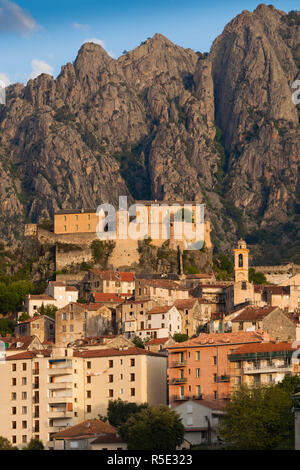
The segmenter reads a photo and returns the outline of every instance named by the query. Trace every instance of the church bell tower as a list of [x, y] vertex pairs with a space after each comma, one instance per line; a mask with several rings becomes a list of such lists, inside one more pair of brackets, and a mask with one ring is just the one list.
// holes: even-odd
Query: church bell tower
[[235, 282], [248, 282], [249, 280], [248, 267], [248, 257], [249, 251], [247, 248], [246, 242], [244, 240], [240, 239], [238, 243], [238, 248], [234, 249], [235, 269]]

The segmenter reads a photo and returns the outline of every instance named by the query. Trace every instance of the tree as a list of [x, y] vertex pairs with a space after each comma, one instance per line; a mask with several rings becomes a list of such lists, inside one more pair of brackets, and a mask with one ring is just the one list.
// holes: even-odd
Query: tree
[[[0, 321], [0, 335], [2, 336], [6, 336], [11, 335], [14, 333], [14, 329], [16, 325], [16, 322], [8, 318], [1, 318]], [[1, 336], [0, 338], [1, 340]]]
[[0, 436], [0, 450], [17, 450], [17, 447], [13, 446], [12, 445], [8, 439], [2, 436]]
[[138, 405], [135, 403], [130, 403], [119, 399], [117, 400], [110, 400], [107, 411], [107, 417], [110, 424], [117, 427], [126, 422], [132, 415], [136, 414], [149, 405], [145, 404]]
[[54, 319], [55, 319], [55, 315], [58, 309], [55, 305], [50, 304], [45, 307], [43, 303], [42, 303], [41, 307], [38, 308], [38, 313], [41, 315], [46, 315]]
[[30, 319], [30, 315], [28, 313], [24, 312], [19, 316], [18, 321], [25, 321]]
[[233, 264], [226, 254], [222, 253], [221, 253], [216, 257], [214, 258], [213, 263], [213, 268], [216, 273], [218, 278], [221, 280], [231, 280], [233, 275]]
[[143, 341], [140, 337], [136, 336], [131, 340], [134, 345], [138, 348], [144, 348], [145, 346]]
[[173, 335], [173, 339], [177, 342], [183, 342], [188, 340], [189, 338], [187, 334], [180, 333], [176, 333]]
[[32, 438], [29, 443], [28, 446], [23, 448], [23, 450], [44, 450], [44, 446], [42, 442], [38, 439], [36, 439]]
[[249, 268], [249, 281], [254, 284], [267, 284], [267, 280], [265, 276], [262, 272], [256, 272], [254, 268]]
[[229, 448], [245, 450], [275, 450], [293, 448], [294, 422], [294, 417], [292, 411], [292, 394], [282, 386], [276, 385], [265, 386], [249, 388], [243, 385], [232, 397], [225, 409], [225, 413], [221, 421], [219, 429], [220, 437], [224, 439]]
[[128, 450], [162, 450], [171, 451], [176, 449], [183, 441], [184, 431], [184, 427], [179, 416], [175, 411], [164, 405], [158, 406], [150, 406], [133, 415], [123, 424], [119, 428], [119, 434], [124, 439], [128, 446]]

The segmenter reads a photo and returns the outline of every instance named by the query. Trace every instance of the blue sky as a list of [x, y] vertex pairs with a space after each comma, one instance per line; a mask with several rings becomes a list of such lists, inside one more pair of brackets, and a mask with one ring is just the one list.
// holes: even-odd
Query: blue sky
[[[204, 52], [209, 50], [212, 42], [222, 31], [227, 23], [236, 15], [246, 9], [252, 11], [262, 2], [247, 0], [210, 1], [192, 0], [114, 0], [89, 0], [79, 1], [37, 0], [18, 1], [0, 0], [0, 34], [2, 46], [2, 52], [0, 56], [0, 80], [12, 83], [19, 81], [23, 83], [43, 72], [49, 73], [56, 77], [60, 70], [61, 65], [74, 60], [81, 45], [88, 40], [100, 41], [111, 56], [118, 58], [124, 50], [131, 50], [147, 38], [157, 33], [161, 33], [180, 46]], [[275, 7], [287, 12], [299, 9], [299, 0], [272, 1]]]

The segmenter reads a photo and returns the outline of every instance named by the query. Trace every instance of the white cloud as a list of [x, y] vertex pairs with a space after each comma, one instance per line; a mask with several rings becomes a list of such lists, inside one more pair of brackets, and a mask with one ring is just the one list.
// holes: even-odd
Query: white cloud
[[105, 45], [104, 41], [101, 41], [103, 40], [96, 38], [92, 38], [94, 39], [87, 39], [83, 42], [86, 43], [92, 43], [97, 44], [103, 47], [104, 49]]
[[53, 74], [53, 67], [45, 62], [37, 59], [35, 59], [31, 61], [32, 72], [31, 73], [30, 78], [33, 79], [40, 75], [40, 74], [45, 73], [51, 75]]
[[24, 10], [19, 6], [15, 3], [9, 0], [0, 0], [0, 31], [3, 32], [7, 31], [12, 32], [16, 32], [21, 34], [26, 35], [35, 31], [39, 26], [35, 20], [30, 13]]
[[6, 87], [10, 85], [10, 81], [9, 77], [5, 74], [4, 73], [0, 73], [0, 81], [1, 87], [3, 83], [5, 87]]
[[86, 24], [81, 24], [76, 22], [72, 22], [74, 23], [72, 24], [75, 29], [77, 29], [87, 31], [90, 29], [90, 26]]

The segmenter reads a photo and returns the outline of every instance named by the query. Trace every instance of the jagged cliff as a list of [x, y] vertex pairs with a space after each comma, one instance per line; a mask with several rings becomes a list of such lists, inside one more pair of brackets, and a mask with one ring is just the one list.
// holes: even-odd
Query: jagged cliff
[[1, 107], [0, 116], [0, 230], [2, 239], [14, 242], [22, 237], [25, 222], [51, 217], [56, 209], [67, 208], [95, 207], [101, 201], [117, 203], [119, 195], [128, 195], [129, 200], [179, 198], [204, 202], [213, 225], [213, 241], [220, 249], [228, 249], [238, 236], [243, 235], [254, 243], [265, 243], [270, 248], [278, 245], [277, 231], [281, 234], [280, 247], [291, 247], [290, 258], [297, 257], [297, 238], [300, 234], [300, 143], [299, 110], [292, 102], [292, 82], [300, 76], [300, 16], [285, 13], [261, 4], [253, 13], [246, 10], [230, 22], [213, 44], [209, 54], [198, 53], [175, 45], [159, 33], [116, 60], [112, 59], [101, 46], [91, 43], [82, 45], [75, 61], [64, 66], [56, 80], [44, 74], [24, 85], [16, 84], [7, 89], [7, 105]]

